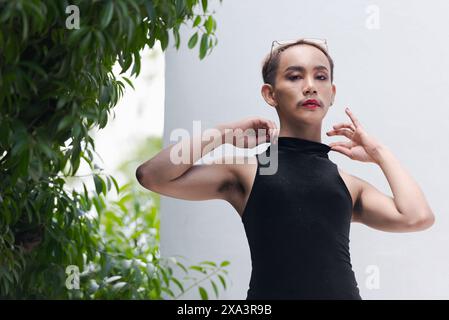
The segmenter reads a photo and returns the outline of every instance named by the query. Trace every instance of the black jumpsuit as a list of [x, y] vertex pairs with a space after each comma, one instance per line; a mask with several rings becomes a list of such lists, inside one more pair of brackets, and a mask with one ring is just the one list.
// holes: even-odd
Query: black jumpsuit
[[[258, 167], [242, 219], [249, 245], [252, 263], [252, 270], [247, 299], [361, 299], [351, 263], [349, 248], [349, 238], [352, 209], [352, 200], [350, 192], [339, 174], [336, 164], [329, 160], [328, 153], [331, 149], [328, 145], [313, 141], [291, 137], [279, 137], [277, 146], [278, 150], [278, 168], [276, 173], [271, 175], [260, 174], [261, 167], [270, 165], [261, 163], [261, 154], [257, 155]], [[271, 144], [265, 152], [267, 157], [275, 148]]]

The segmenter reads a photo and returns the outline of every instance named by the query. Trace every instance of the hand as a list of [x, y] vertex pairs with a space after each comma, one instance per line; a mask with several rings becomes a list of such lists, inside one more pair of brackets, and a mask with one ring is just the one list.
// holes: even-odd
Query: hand
[[[257, 117], [251, 117], [235, 122], [224, 124], [217, 126], [222, 132], [225, 138], [225, 143], [231, 143], [235, 146], [239, 147], [252, 148], [262, 143], [270, 142], [276, 143], [277, 138], [279, 131], [274, 121]], [[233, 136], [231, 141], [231, 137]]]
[[334, 142], [329, 144], [332, 150], [339, 152], [347, 156], [351, 159], [360, 161], [377, 163], [377, 156], [379, 149], [383, 146], [373, 137], [368, 135], [368, 134], [361, 125], [359, 121], [347, 107], [345, 110], [353, 123], [341, 123], [333, 126], [334, 130], [331, 130], [326, 133], [328, 136], [339, 135], [343, 135], [351, 140], [347, 142]]

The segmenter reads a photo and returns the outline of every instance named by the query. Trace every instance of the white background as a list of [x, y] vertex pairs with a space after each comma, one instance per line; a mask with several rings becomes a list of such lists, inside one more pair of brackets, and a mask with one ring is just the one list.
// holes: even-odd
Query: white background
[[[335, 64], [336, 101], [323, 122], [322, 143], [341, 141], [345, 137], [328, 137], [324, 134], [336, 123], [349, 120], [344, 112], [344, 107], [349, 105], [369, 133], [391, 148], [394, 153], [423, 189], [436, 216], [436, 223], [431, 229], [419, 233], [397, 234], [378, 231], [353, 223], [351, 231], [351, 256], [362, 297], [368, 299], [449, 299], [448, 204], [448, 170], [449, 156], [447, 140], [449, 124], [449, 59], [448, 19], [449, 5], [448, 1], [362, 1], [358, 0], [336, 1], [294, 1], [226, 0], [216, 8], [218, 45], [204, 61], [199, 62], [197, 48], [193, 51], [188, 49], [186, 43], [192, 32], [189, 27], [182, 31], [183, 42], [180, 50], [169, 49], [166, 55], [166, 83], [164, 141], [167, 146], [172, 129], [182, 128], [192, 131], [192, 121], [201, 119], [203, 128], [253, 115], [263, 116], [279, 122], [275, 111], [266, 104], [260, 94], [262, 57], [270, 50], [271, 41], [304, 37], [326, 38]], [[202, 260], [230, 260], [232, 286], [220, 296], [224, 299], [245, 299], [251, 270], [248, 244], [240, 218], [230, 205], [220, 200], [194, 202], [162, 197], [162, 254], [166, 256], [180, 254], [186, 256], [192, 264]], [[353, 161], [336, 152], [329, 152], [330, 159], [344, 170], [369, 182], [388, 195], [393, 195], [379, 166]], [[366, 285], [371, 264], [380, 270], [379, 289], [369, 289]], [[377, 29], [374, 15], [377, 9], [379, 14]], [[197, 291], [187, 297], [198, 298]], [[274, 278], [278, 270], [273, 270]]]

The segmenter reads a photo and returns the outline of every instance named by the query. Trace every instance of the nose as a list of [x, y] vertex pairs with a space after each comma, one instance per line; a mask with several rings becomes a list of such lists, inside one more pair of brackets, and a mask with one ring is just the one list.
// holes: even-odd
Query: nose
[[317, 91], [314, 84], [313, 80], [309, 77], [307, 77], [303, 91], [303, 95], [305, 96], [315, 94], [317, 94]]

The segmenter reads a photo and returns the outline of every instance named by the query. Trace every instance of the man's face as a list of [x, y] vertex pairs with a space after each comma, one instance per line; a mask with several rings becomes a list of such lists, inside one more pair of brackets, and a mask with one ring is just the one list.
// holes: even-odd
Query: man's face
[[[329, 107], [335, 96], [335, 86], [331, 83], [330, 72], [330, 64], [325, 54], [315, 47], [308, 45], [298, 45], [289, 48], [281, 53], [279, 65], [276, 76], [276, 82], [274, 90], [275, 97], [278, 107], [280, 116], [287, 117], [288, 122], [297, 120], [304, 123], [313, 124], [321, 122], [327, 112]], [[317, 100], [321, 106], [317, 108], [308, 108], [302, 105], [308, 99]]]

